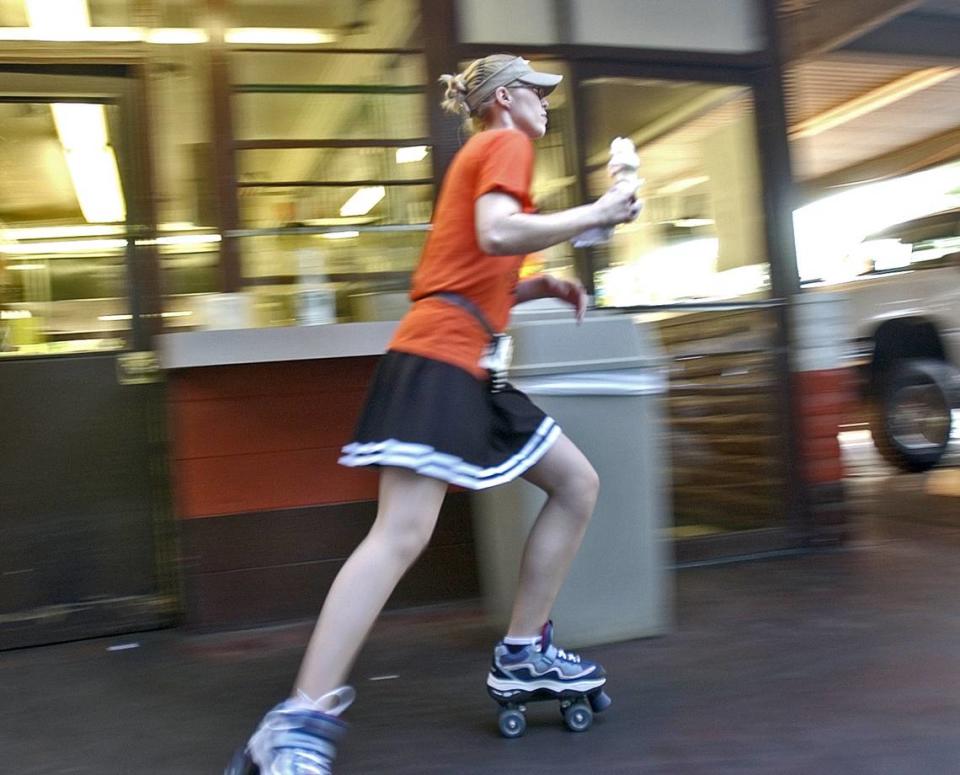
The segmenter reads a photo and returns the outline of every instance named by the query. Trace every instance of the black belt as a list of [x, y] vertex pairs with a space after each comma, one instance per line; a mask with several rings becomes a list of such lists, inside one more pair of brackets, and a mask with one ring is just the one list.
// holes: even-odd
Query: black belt
[[463, 295], [452, 292], [436, 292], [420, 298], [436, 297], [467, 311], [480, 323], [490, 338], [487, 351], [481, 361], [480, 365], [488, 370], [491, 378], [491, 392], [499, 392], [506, 384], [507, 372], [512, 354], [512, 340], [508, 335], [496, 332], [476, 305], [469, 299]]

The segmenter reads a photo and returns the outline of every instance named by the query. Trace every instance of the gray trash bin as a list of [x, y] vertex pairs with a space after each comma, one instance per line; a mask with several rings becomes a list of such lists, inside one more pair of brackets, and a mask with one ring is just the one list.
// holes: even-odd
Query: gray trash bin
[[[515, 351], [509, 380], [556, 420], [566, 435], [583, 451], [600, 475], [600, 493], [593, 519], [552, 612], [562, 644], [575, 647], [661, 634], [669, 629], [672, 618], [672, 581], [667, 572], [669, 544], [662, 534], [668, 514], [666, 478], [670, 468], [661, 405], [667, 384], [665, 360], [651, 330], [622, 315], [592, 314], [578, 327], [567, 312], [566, 316], [528, 314], [515, 316], [512, 329]], [[509, 622], [524, 541], [546, 497], [539, 489], [521, 480], [474, 494], [475, 531], [482, 589], [490, 622], [502, 630]]]

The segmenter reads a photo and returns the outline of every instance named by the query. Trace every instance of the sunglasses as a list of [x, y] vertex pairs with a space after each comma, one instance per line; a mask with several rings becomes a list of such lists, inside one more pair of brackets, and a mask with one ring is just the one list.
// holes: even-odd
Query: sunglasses
[[531, 91], [536, 95], [539, 101], [543, 102], [547, 98], [547, 94], [543, 88], [522, 84], [516, 84], [508, 87], [510, 89], [523, 89]]

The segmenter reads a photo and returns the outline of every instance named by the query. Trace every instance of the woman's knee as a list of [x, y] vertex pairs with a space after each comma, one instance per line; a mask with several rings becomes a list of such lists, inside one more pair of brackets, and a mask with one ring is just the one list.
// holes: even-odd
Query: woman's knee
[[599, 494], [600, 486], [599, 475], [592, 465], [587, 464], [580, 468], [573, 480], [572, 485], [579, 493], [584, 502], [589, 505], [591, 513]]
[[596, 503], [600, 487], [599, 476], [593, 466], [584, 460], [578, 465], [572, 468], [556, 481], [548, 492], [549, 497], [562, 501], [566, 505], [573, 511], [583, 514], [585, 519], [589, 518]]
[[436, 515], [423, 512], [408, 511], [404, 513], [379, 513], [370, 534], [382, 541], [388, 550], [400, 560], [408, 564], [412, 563], [420, 555], [427, 545], [432, 535], [436, 520]]

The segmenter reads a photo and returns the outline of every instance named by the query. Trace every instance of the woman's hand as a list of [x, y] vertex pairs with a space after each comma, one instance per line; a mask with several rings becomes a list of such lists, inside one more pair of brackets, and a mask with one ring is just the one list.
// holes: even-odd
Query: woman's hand
[[642, 208], [642, 203], [636, 198], [636, 183], [627, 181], [619, 181], [612, 186], [592, 205], [599, 210], [603, 225], [612, 226], [633, 221], [637, 218]]
[[588, 297], [584, 288], [578, 280], [570, 281], [557, 278], [551, 275], [542, 275], [541, 279], [543, 295], [546, 298], [556, 298], [566, 302], [575, 308], [576, 322], [581, 323], [585, 315]]

